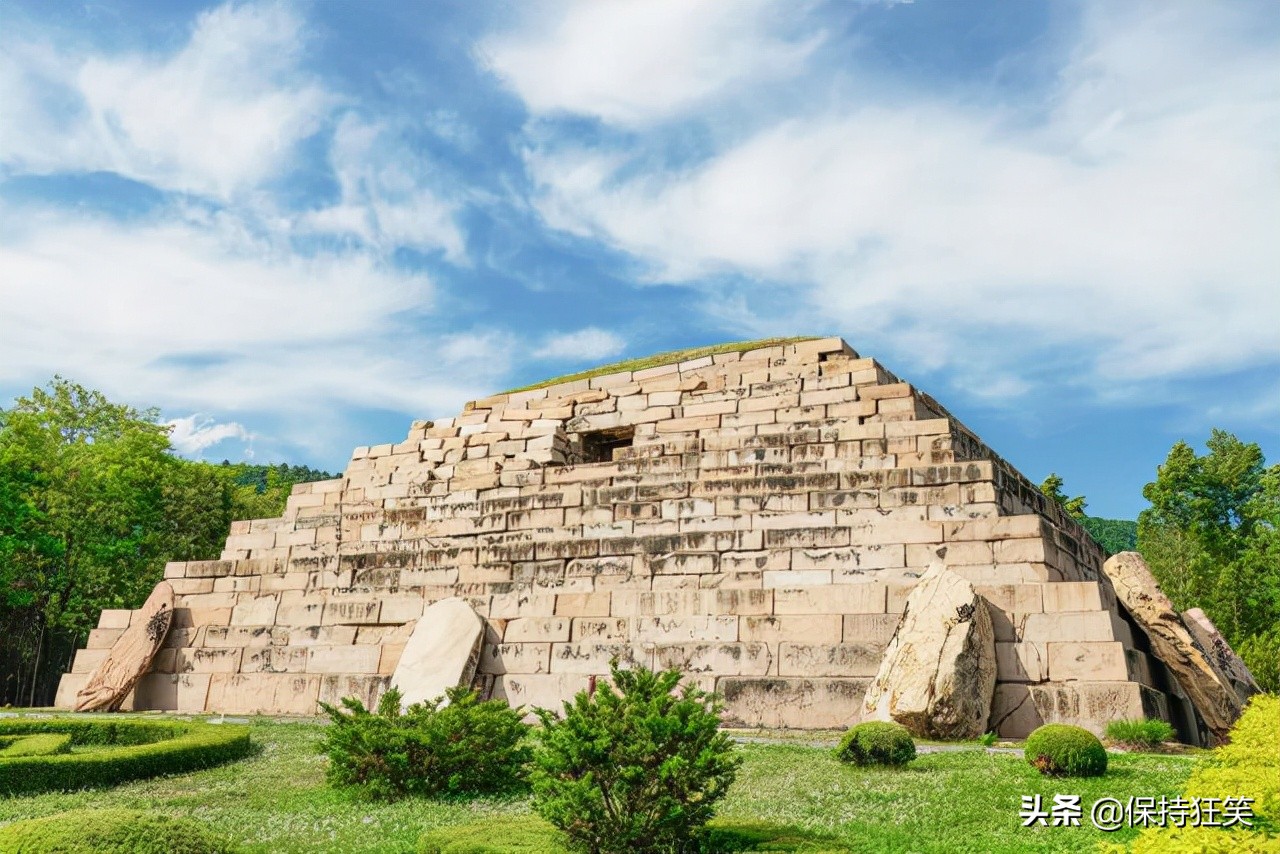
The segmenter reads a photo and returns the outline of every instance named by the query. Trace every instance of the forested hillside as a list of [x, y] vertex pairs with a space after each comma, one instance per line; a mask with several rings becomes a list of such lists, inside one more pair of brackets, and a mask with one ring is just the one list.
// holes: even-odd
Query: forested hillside
[[166, 561], [217, 558], [233, 519], [278, 516], [294, 483], [331, 476], [305, 467], [199, 463], [175, 456], [157, 410], [140, 411], [108, 401], [102, 394], [60, 378], [0, 411], [0, 638], [0, 704], [50, 703], [57, 678], [104, 608], [137, 607], [162, 576]]

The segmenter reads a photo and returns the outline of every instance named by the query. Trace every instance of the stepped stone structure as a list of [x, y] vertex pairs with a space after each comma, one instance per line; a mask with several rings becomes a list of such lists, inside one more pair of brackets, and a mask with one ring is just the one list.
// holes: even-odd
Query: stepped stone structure
[[[1015, 738], [1050, 720], [1080, 724], [1098, 732], [1115, 717], [1159, 717], [1173, 722], [1184, 742], [1201, 743], [1206, 732], [1190, 699], [1122, 604], [1102, 570], [1104, 554], [1079, 525], [928, 396], [834, 337], [721, 354], [476, 400], [454, 419], [414, 422], [403, 442], [357, 448], [341, 478], [296, 486], [281, 518], [235, 522], [220, 560], [169, 564], [164, 575], [176, 594], [173, 629], [124, 708], [314, 715], [317, 703], [355, 694], [371, 705], [388, 686], [407, 641], [428, 604], [460, 596], [485, 622], [473, 684], [512, 704], [554, 708], [607, 671], [611, 659], [677, 669], [725, 696], [727, 722], [762, 727], [845, 727], [861, 719], [864, 698], [916, 580], [937, 561], [972, 584], [989, 613], [997, 664], [987, 728]], [[66, 706], [135, 614], [108, 610], [60, 686], [59, 703]]]

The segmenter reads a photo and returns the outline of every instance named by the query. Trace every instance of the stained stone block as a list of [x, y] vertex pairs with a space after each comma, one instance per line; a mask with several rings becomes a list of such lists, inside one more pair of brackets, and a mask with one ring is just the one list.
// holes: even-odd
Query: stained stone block
[[843, 630], [843, 620], [840, 614], [806, 614], [782, 616], [744, 616], [739, 618], [739, 639], [744, 642], [763, 642], [774, 644], [787, 640], [803, 643], [840, 643]]
[[390, 684], [390, 677], [386, 675], [354, 675], [345, 674], [324, 676], [321, 681], [318, 700], [340, 708], [342, 697], [356, 697], [369, 709], [376, 708], [379, 700]]
[[783, 642], [778, 645], [778, 675], [786, 677], [795, 676], [806, 677], [829, 676], [875, 676], [884, 651], [884, 645], [875, 643], [803, 644]]
[[550, 672], [551, 643], [515, 643], [513, 644], [485, 645], [481, 653], [478, 668], [478, 673], [500, 675], [509, 673], [532, 674]]
[[590, 677], [584, 674], [504, 674], [495, 684], [494, 697], [506, 700], [512, 707], [543, 708], [561, 712], [564, 702], [572, 699], [577, 692], [587, 690]]
[[995, 644], [997, 671], [997, 679], [1001, 682], [1035, 683], [1049, 679], [1047, 656], [1043, 644], [1006, 642], [1000, 641]]
[[320, 711], [317, 704], [322, 676], [299, 674], [257, 674], [215, 673], [210, 677], [207, 707], [232, 714], [316, 715]]
[[504, 643], [513, 644], [532, 642], [561, 642], [570, 640], [570, 619], [566, 617], [528, 617], [511, 619], [508, 623], [503, 637]]
[[659, 667], [677, 669], [686, 674], [698, 674], [763, 676], [769, 673], [774, 660], [767, 643], [714, 643], [659, 644], [656, 648], [656, 662]]
[[675, 643], [689, 640], [698, 641], [736, 641], [738, 637], [738, 617], [732, 615], [716, 616], [692, 615], [686, 616], [638, 617], [632, 619], [633, 637], [638, 640], [660, 643]]
[[1119, 642], [1047, 642], [1046, 646], [1048, 654], [1048, 678], [1056, 682], [1079, 681], [1123, 681], [1130, 678], [1123, 644]]
[[870, 680], [865, 678], [760, 678], [727, 676], [717, 680], [717, 690], [726, 699], [721, 721], [728, 726], [808, 729], [821, 728], [846, 728], [860, 721], [863, 697]]

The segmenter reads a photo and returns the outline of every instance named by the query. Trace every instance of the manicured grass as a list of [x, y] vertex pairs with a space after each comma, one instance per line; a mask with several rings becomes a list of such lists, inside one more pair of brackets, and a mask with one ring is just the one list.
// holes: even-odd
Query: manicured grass
[[549, 379], [501, 393], [506, 394], [531, 390], [573, 381], [627, 371], [636, 371], [671, 363], [684, 361], [729, 352], [741, 352], [814, 339], [815, 335], [784, 338], [772, 338], [730, 343], [666, 352], [653, 355], [609, 364], [579, 372]]
[[[1092, 851], [1097, 841], [1124, 841], [1134, 833], [1103, 834], [1087, 825], [1064, 828], [1022, 828], [1018, 815], [1021, 795], [1081, 794], [1086, 810], [1095, 798], [1173, 795], [1181, 791], [1196, 760], [1187, 756], [1113, 754], [1106, 777], [1083, 780], [1045, 779], [1015, 754], [990, 754], [981, 749], [922, 755], [902, 769], [860, 768], [839, 763], [830, 750], [791, 743], [741, 745], [744, 764], [718, 815], [728, 824], [795, 828], [812, 843], [794, 850], [877, 852]], [[440, 803], [415, 798], [392, 803], [366, 803], [324, 784], [324, 758], [316, 752], [321, 725], [255, 720], [250, 731], [256, 752], [243, 760], [198, 772], [129, 783], [110, 789], [0, 799], [0, 823], [81, 808], [131, 808], [196, 818], [243, 845], [247, 852], [410, 852], [425, 829], [489, 820], [530, 813], [526, 798]]]

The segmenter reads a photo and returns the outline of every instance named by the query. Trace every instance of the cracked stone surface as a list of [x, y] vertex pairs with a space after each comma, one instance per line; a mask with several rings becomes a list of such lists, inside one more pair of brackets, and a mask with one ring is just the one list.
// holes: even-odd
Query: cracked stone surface
[[172, 621], [175, 595], [172, 586], [166, 581], [161, 581], [155, 588], [139, 611], [134, 614], [129, 625], [111, 647], [107, 656], [92, 673], [76, 696], [75, 711], [114, 711], [118, 708], [143, 675], [149, 670], [153, 657], [164, 641]]
[[864, 701], [864, 718], [870, 720], [892, 720], [905, 726], [916, 737], [946, 739], [976, 738], [985, 731], [996, 680], [994, 633], [986, 606], [972, 584], [939, 562], [930, 567], [908, 598], [905, 610]]

